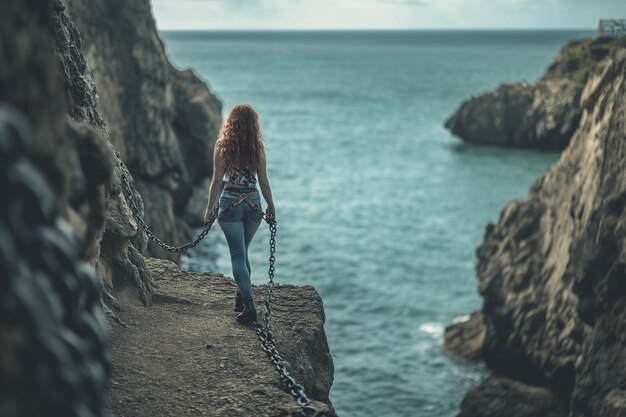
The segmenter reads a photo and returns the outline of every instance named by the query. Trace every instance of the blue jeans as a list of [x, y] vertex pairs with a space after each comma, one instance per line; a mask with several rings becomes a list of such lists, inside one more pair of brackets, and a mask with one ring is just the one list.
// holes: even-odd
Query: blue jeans
[[[252, 296], [251, 275], [250, 264], [248, 258], [248, 247], [262, 220], [262, 215], [259, 213], [244, 200], [240, 203], [225, 213], [223, 217], [219, 219], [219, 224], [226, 238], [230, 252], [232, 267], [232, 272], [240, 292], [244, 296]], [[219, 208], [218, 215], [222, 213], [230, 203], [236, 199], [240, 194], [255, 191], [253, 194], [248, 197], [261, 206], [260, 197], [258, 190], [251, 188], [243, 188], [239, 191], [230, 191], [222, 190], [219, 200]]]

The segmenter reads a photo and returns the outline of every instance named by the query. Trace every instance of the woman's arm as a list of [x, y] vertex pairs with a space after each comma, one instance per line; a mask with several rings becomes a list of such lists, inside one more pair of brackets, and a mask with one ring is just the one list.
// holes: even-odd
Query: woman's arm
[[213, 161], [213, 174], [212, 179], [210, 184], [207, 208], [205, 214], [204, 218], [204, 222], [207, 223], [213, 210], [219, 192], [221, 191], [223, 180], [224, 171], [219, 154], [217, 146], [214, 148]]
[[264, 155], [261, 159], [258, 170], [258, 178], [260, 187], [264, 198], [268, 206], [266, 212], [267, 216], [275, 219], [275, 211], [273, 199], [270, 184], [267, 176], [266, 165], [266, 159]]

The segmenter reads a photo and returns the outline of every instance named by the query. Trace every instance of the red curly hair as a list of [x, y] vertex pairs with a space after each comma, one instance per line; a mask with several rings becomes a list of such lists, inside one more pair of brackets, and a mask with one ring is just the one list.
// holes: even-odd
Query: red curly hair
[[220, 131], [216, 144], [225, 172], [232, 174], [235, 169], [247, 169], [253, 173], [257, 172], [261, 159], [265, 156], [265, 152], [257, 113], [250, 104], [240, 104], [234, 106], [230, 111], [227, 118]]

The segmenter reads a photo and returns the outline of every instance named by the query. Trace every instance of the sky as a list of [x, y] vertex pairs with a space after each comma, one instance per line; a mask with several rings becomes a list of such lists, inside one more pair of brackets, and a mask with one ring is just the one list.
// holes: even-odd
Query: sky
[[358, 29], [401, 29], [548, 28], [596, 29], [599, 17], [626, 18], [626, 0], [152, 0], [154, 13], [159, 29]]

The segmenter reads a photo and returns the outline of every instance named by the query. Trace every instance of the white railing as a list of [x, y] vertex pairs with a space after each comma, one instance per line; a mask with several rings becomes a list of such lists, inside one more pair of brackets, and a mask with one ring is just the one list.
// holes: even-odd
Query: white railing
[[600, 19], [598, 26], [598, 36], [621, 36], [626, 35], [626, 19]]

